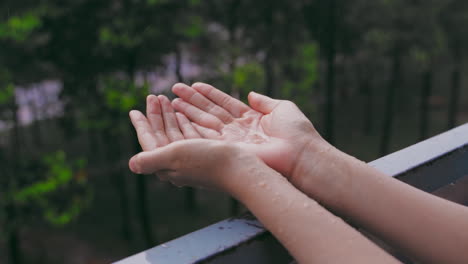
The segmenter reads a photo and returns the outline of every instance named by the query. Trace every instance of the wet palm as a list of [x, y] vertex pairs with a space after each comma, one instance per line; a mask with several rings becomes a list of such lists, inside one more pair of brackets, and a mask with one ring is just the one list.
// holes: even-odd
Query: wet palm
[[305, 146], [314, 140], [321, 139], [311, 123], [292, 102], [272, 99], [268, 97], [254, 93], [249, 94], [249, 101], [250, 107], [209, 85], [201, 83], [196, 83], [192, 87], [182, 84], [178, 84], [173, 87], [173, 92], [181, 98], [173, 100], [173, 108], [186, 115], [194, 124], [198, 131], [203, 137], [237, 142], [244, 148], [254, 152], [268, 165], [286, 176], [290, 176], [294, 169], [295, 163]]

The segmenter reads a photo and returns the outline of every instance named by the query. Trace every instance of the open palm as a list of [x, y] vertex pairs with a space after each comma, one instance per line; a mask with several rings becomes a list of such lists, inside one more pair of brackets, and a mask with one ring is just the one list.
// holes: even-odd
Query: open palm
[[173, 88], [173, 92], [180, 97], [172, 102], [172, 106], [191, 120], [202, 137], [207, 138], [238, 142], [242, 147], [254, 152], [268, 165], [286, 176], [290, 176], [294, 169], [295, 162], [305, 147], [313, 141], [322, 140], [311, 123], [297, 107], [293, 102], [281, 100], [277, 100], [255, 93], [250, 93], [248, 99], [251, 107], [213, 87], [203, 83], [195, 83], [192, 87], [182, 84], [176, 84]]

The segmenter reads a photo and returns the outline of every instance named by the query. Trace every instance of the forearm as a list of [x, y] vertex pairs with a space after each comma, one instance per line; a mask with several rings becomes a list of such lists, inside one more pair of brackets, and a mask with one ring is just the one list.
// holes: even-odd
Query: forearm
[[244, 182], [237, 182], [238, 186], [231, 189], [232, 194], [246, 205], [264, 225], [288, 250], [299, 263], [396, 263], [396, 260], [351, 227], [292, 186], [284, 177], [263, 164], [246, 171], [247, 176]]
[[297, 187], [341, 215], [349, 217], [352, 221], [379, 236], [397, 248], [401, 249], [409, 255], [415, 257], [424, 262], [445, 263], [468, 262], [468, 255], [466, 248], [468, 241], [468, 208], [439, 198], [419, 190], [392, 178], [349, 156], [333, 148], [323, 146], [322, 152], [317, 150], [305, 152], [302, 158], [306, 160], [317, 160], [312, 165], [309, 161], [300, 163], [307, 164], [298, 169], [297, 173], [301, 173], [302, 177], [295, 177], [294, 182]]

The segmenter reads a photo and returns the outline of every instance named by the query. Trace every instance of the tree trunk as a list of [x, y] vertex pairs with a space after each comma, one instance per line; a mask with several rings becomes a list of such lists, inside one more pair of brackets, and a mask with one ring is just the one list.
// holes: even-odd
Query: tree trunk
[[[41, 117], [40, 119], [41, 111], [43, 114], [43, 109], [40, 108], [36, 102], [35, 102], [31, 104], [31, 109], [32, 109], [34, 113], [33, 114], [34, 117], [33, 126], [34, 129], [32, 130], [34, 142], [38, 150], [43, 146], [42, 130], [41, 125]], [[40, 93], [37, 89], [38, 89], [38, 87], [34, 87], [34, 93], [36, 97], [36, 98], [41, 97], [42, 97]], [[42, 119], [45, 120], [45, 118]]]
[[429, 119], [429, 98], [431, 94], [432, 86], [432, 81], [433, 73], [432, 69], [428, 69], [427, 71], [423, 73], [422, 80], [421, 94], [420, 117], [420, 136], [419, 141], [426, 139], [428, 137]]
[[456, 61], [455, 66], [452, 73], [452, 84], [450, 90], [450, 96], [448, 114], [448, 119], [447, 129], [449, 129], [454, 128], [457, 124], [458, 104], [460, 95], [461, 81], [461, 63], [460, 58], [456, 58]]
[[380, 155], [383, 156], [387, 154], [389, 150], [391, 135], [393, 127], [394, 111], [394, 107], [396, 90], [400, 84], [401, 73], [400, 65], [401, 67], [401, 57], [400, 52], [396, 50], [393, 55], [392, 62], [392, 68], [391, 79], [387, 88], [387, 95], [385, 104], [385, 108], [382, 135], [380, 149]]
[[[21, 264], [22, 262], [20, 246], [20, 242], [18, 236], [19, 228], [17, 224], [17, 214], [15, 206], [11, 201], [6, 206], [6, 224], [8, 228], [8, 247], [10, 262], [13, 264]], [[21, 172], [19, 170], [19, 165], [18, 161], [20, 160], [20, 141], [18, 113], [18, 108], [14, 96], [12, 105], [13, 125], [10, 152], [11, 150], [11, 163], [10, 178], [8, 183], [8, 187], [11, 191], [14, 188], [16, 175]]]
[[132, 236], [130, 216], [129, 196], [126, 187], [126, 182], [125, 175], [119, 170], [112, 174], [112, 178], [116, 188], [118, 195], [120, 205], [121, 215], [121, 232], [123, 239], [129, 243], [131, 242], [133, 236]]
[[[121, 170], [119, 165], [118, 170], [114, 172], [112, 177], [119, 199], [121, 214], [121, 232], [123, 238], [127, 243], [131, 243], [132, 236], [129, 199], [129, 195], [126, 187], [127, 185], [124, 173]], [[106, 148], [109, 150], [108, 157], [110, 157], [110, 164], [118, 164], [122, 155], [121, 150], [119, 145], [114, 142], [118, 142], [119, 134], [120, 134], [117, 128], [114, 133], [110, 132], [107, 138], [110, 139], [107, 145], [110, 147]]]
[[21, 264], [22, 262], [19, 239], [18, 238], [18, 227], [15, 222], [16, 222], [16, 209], [13, 204], [8, 204], [5, 209], [7, 218], [6, 221], [7, 221], [8, 233], [8, 242], [7, 240], [9, 251], [9, 255], [10, 263], [13, 264]]
[[179, 82], [183, 83], [184, 81], [182, 71], [182, 53], [181, 48], [177, 45], [176, 44], [175, 55], [175, 74], [178, 82]]
[[371, 81], [366, 78], [365, 77], [362, 81], [362, 87], [364, 94], [365, 99], [364, 104], [364, 110], [363, 115], [364, 119], [363, 126], [363, 131], [365, 135], [369, 135], [372, 131], [373, 123], [373, 95], [371, 86], [370, 82]]
[[[141, 174], [136, 174], [132, 176], [136, 178], [136, 184], [137, 204], [138, 212], [142, 229], [144, 241], [146, 248], [153, 247], [157, 241], [154, 236], [152, 225], [151, 216], [148, 209], [147, 190], [146, 176]], [[141, 151], [139, 143], [136, 134], [134, 136], [135, 153], [139, 152]]]
[[[151, 219], [150, 214], [148, 210], [147, 195], [147, 190], [146, 177], [143, 175], [137, 174], [139, 175], [134, 175], [136, 182], [137, 206], [143, 233], [145, 244], [147, 248], [154, 246], [156, 241], [154, 237], [151, 223]], [[134, 81], [136, 65], [137, 55], [137, 50], [132, 50], [128, 52], [127, 69], [127, 74], [130, 80]], [[140, 146], [136, 135], [134, 135], [134, 139], [135, 153], [140, 151]]]
[[335, 67], [336, 45], [336, 30], [337, 26], [336, 19], [336, 0], [328, 0], [327, 3], [328, 14], [327, 27], [327, 34], [325, 42], [327, 47], [324, 47], [326, 54], [327, 68], [326, 83], [326, 101], [324, 115], [324, 128], [325, 126], [324, 135], [325, 138], [329, 143], [334, 144], [334, 121], [334, 107], [335, 85]]
[[153, 234], [150, 216], [148, 209], [147, 199], [146, 176], [141, 174], [137, 175], [136, 174], [137, 184], [138, 208], [139, 213], [144, 237], [145, 245], [148, 248], [155, 246], [156, 241]]
[[275, 91], [274, 68], [274, 62], [273, 55], [275, 47], [275, 42], [274, 27], [275, 29], [274, 20], [274, 12], [275, 8], [274, 4], [271, 0], [267, 5], [267, 9], [265, 10], [266, 24], [267, 28], [266, 33], [267, 36], [265, 46], [265, 57], [263, 61], [263, 65], [265, 74], [265, 83], [264, 92], [267, 96], [271, 97], [275, 97]]
[[273, 61], [270, 49], [269, 48], [266, 52], [265, 58], [263, 62], [264, 69], [265, 75], [265, 84], [264, 91], [266, 95], [270, 97], [274, 97], [275, 95], [275, 87], [274, 74], [274, 70]]
[[[115, 142], [119, 142], [121, 134], [119, 130], [120, 126], [116, 124], [116, 128], [105, 134], [106, 143], [107, 147], [106, 159], [104, 159], [102, 163], [117, 169], [113, 169], [111, 175], [111, 181], [113, 184], [118, 197], [118, 201], [120, 209], [121, 216], [119, 220], [121, 221], [121, 236], [127, 243], [131, 243], [133, 236], [131, 226], [131, 219], [129, 197], [125, 175], [125, 173], [119, 165], [120, 160], [122, 156], [121, 146]], [[120, 122], [118, 117], [112, 121], [117, 124]]]

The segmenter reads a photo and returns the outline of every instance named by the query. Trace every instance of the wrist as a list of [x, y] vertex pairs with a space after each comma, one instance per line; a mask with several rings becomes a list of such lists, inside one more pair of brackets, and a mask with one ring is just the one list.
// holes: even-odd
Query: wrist
[[354, 161], [357, 161], [334, 147], [323, 139], [319, 140], [311, 141], [304, 149], [297, 162], [297, 165], [290, 178], [292, 184], [312, 198], [325, 204], [333, 207], [341, 201], [340, 196], [346, 189], [349, 182], [350, 176], [347, 172], [353, 165]]
[[223, 191], [238, 199], [238, 197], [245, 187], [252, 182], [251, 175], [252, 171], [256, 170], [260, 161], [257, 156], [249, 152], [244, 151], [240, 148], [236, 147], [235, 151], [231, 151], [229, 155], [229, 162], [223, 165], [221, 169], [220, 174], [223, 182], [222, 187]]
[[252, 195], [256, 195], [255, 192], [260, 188], [268, 186], [271, 181], [279, 177], [282, 181], [287, 181], [282, 175], [269, 167], [259, 158], [254, 154], [247, 154], [237, 160], [242, 161], [235, 167], [227, 169], [230, 172], [227, 178], [225, 186], [225, 191], [241, 202], [245, 204], [250, 200]]
[[296, 184], [300, 184], [303, 180], [303, 178], [310, 174], [321, 174], [324, 166], [323, 163], [326, 163], [326, 159], [324, 154], [328, 153], [335, 148], [321, 137], [309, 137], [300, 144], [298, 145], [302, 146], [294, 160], [295, 163], [292, 167], [292, 169], [288, 176], [289, 181], [296, 185]]

